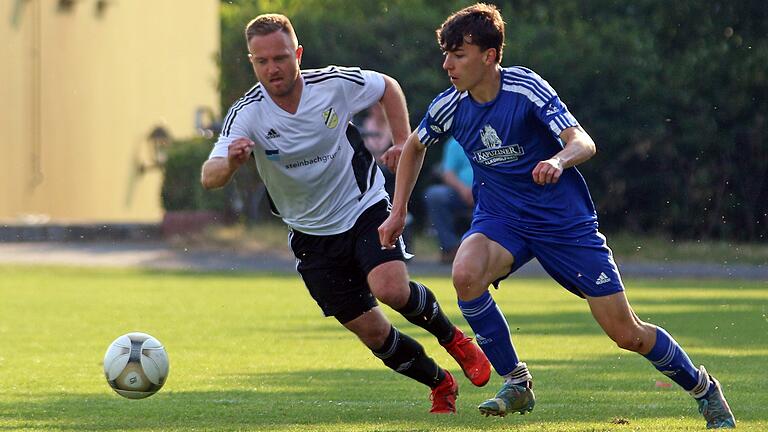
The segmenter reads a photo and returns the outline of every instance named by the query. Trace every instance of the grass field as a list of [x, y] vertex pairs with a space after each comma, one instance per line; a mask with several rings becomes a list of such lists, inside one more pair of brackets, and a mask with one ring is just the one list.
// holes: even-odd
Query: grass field
[[[742, 243], [712, 240], [673, 240], [666, 236], [642, 235], [623, 233], [607, 233], [608, 243], [619, 262], [693, 262], [726, 265], [743, 264], [768, 266], [768, 245], [764, 242]], [[277, 252], [292, 259], [293, 255], [287, 247], [287, 228], [276, 219], [246, 227], [243, 223], [227, 226], [216, 226], [202, 232], [175, 239], [174, 243], [180, 248], [187, 247], [193, 249], [222, 247], [250, 252]], [[437, 260], [440, 254], [436, 237], [418, 231], [409, 243], [410, 250], [415, 251], [419, 259]]]
[[[465, 431], [488, 430], [545, 431], [666, 431], [701, 430], [705, 427], [693, 401], [679, 389], [656, 386], [657, 381], [669, 382], [639, 356], [618, 350], [601, 332], [588, 314], [587, 305], [545, 279], [506, 281], [494, 297], [507, 314], [517, 347], [534, 374], [538, 403], [532, 415], [485, 419], [474, 407], [497, 390], [499, 380], [480, 390], [461, 377], [457, 416], [429, 416], [428, 389], [388, 370], [333, 319], [323, 319], [297, 276], [274, 277], [255, 274], [224, 274], [0, 266], [0, 430], [124, 431], [251, 430], [348, 431]], [[723, 383], [742, 430], [768, 431], [768, 286], [765, 282], [721, 281], [646, 281], [628, 280], [629, 296], [640, 316], [665, 327], [684, 345], [696, 364], [704, 363]], [[149, 399], [134, 401], [118, 397], [104, 381], [101, 361], [107, 346], [116, 336], [131, 331], [148, 332], [166, 344], [172, 369], [165, 388]], [[420, 340], [439, 363], [459, 375], [458, 367], [429, 335], [388, 311], [398, 327]], [[423, 279], [433, 289], [452, 319], [468, 330], [457, 309], [448, 278]]]

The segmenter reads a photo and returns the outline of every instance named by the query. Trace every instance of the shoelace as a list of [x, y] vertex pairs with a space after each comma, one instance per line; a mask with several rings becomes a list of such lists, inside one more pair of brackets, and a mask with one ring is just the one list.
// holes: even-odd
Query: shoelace
[[471, 342], [471, 338], [465, 338], [461, 340], [456, 342], [454, 348], [462, 357], [466, 356], [466, 354], [462, 347], [465, 345], [469, 342]]
[[699, 410], [700, 414], [704, 415], [704, 412], [707, 411], [708, 405], [709, 405], [709, 401], [706, 399], [701, 399], [701, 403], [699, 405]]

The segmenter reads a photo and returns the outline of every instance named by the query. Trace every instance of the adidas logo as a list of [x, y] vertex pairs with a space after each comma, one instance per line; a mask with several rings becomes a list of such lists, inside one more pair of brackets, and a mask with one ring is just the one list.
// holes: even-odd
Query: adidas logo
[[596, 285], [601, 285], [609, 282], [612, 280], [603, 272], [602, 271], [596, 281]]
[[267, 140], [268, 139], [272, 139], [277, 138], [281, 136], [276, 130], [271, 128], [266, 135]]
[[475, 338], [479, 346], [493, 341], [493, 339], [491, 338], [486, 338], [482, 336], [479, 334], [475, 334]]
[[402, 372], [407, 370], [411, 367], [415, 360], [414, 358], [413, 360], [407, 361], [399, 365], [395, 370], [398, 372]]
[[548, 116], [558, 113], [559, 111], [556, 107], [552, 106], [551, 106], [547, 109], [546, 114]]

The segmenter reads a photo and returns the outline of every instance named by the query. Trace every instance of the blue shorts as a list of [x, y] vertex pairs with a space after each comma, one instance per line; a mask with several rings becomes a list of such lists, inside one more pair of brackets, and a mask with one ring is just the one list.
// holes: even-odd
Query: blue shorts
[[610, 295], [624, 290], [619, 272], [605, 238], [597, 229], [596, 223], [569, 233], [546, 234], [526, 232], [511, 221], [492, 217], [483, 216], [473, 220], [472, 225], [463, 238], [479, 232], [506, 249], [514, 256], [514, 263], [510, 273], [495, 282], [494, 286], [535, 257], [548, 274], [561, 285], [576, 295], [595, 297]]

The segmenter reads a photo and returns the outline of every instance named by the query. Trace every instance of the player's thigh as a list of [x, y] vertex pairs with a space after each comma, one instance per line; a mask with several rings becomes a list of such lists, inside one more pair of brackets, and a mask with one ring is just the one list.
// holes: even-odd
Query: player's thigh
[[[382, 264], [394, 261], [399, 261], [404, 263], [408, 255], [405, 251], [405, 246], [400, 237], [395, 248], [389, 249], [382, 248], [379, 238], [378, 228], [389, 216], [388, 204], [386, 200], [382, 200], [365, 210], [357, 220], [351, 231], [354, 241], [354, 258], [363, 272], [367, 275], [374, 269]], [[395, 267], [405, 269], [405, 265]]]
[[617, 333], [622, 328], [627, 328], [636, 324], [638, 320], [627, 300], [624, 292], [618, 292], [610, 295], [597, 297], [585, 296], [593, 316], [598, 323], [609, 335]]
[[465, 300], [471, 300], [482, 294], [493, 282], [508, 275], [514, 264], [514, 258], [511, 252], [500, 244], [490, 239], [484, 233], [476, 232], [467, 236], [460, 245], [455, 258], [452, 270], [452, 275], [454, 286], [460, 299]]
[[354, 258], [360, 268], [366, 275], [368, 285], [375, 296], [384, 303], [396, 309], [406, 304], [410, 291], [408, 285], [409, 279], [405, 263], [405, 255], [404, 246], [400, 240], [400, 247], [389, 249], [382, 248], [379, 239], [378, 228], [389, 215], [387, 202], [383, 200], [367, 209], [359, 218], [351, 231], [354, 237]]
[[290, 246], [297, 259], [297, 270], [301, 275], [310, 294], [326, 316], [333, 316], [343, 324], [361, 315], [378, 304], [368, 288], [365, 274], [354, 259], [352, 241], [348, 235], [316, 236], [293, 232], [290, 239]]
[[593, 316], [598, 323], [608, 336], [623, 348], [644, 353], [650, 351], [655, 340], [656, 327], [640, 320], [629, 303], [624, 291], [598, 297], [585, 296]]
[[530, 247], [538, 261], [551, 277], [564, 287], [576, 295], [581, 296], [600, 297], [610, 295], [624, 290], [622, 281], [611, 251], [607, 246], [605, 239], [600, 233], [595, 230], [582, 235], [569, 237], [529, 237], [529, 243]]

